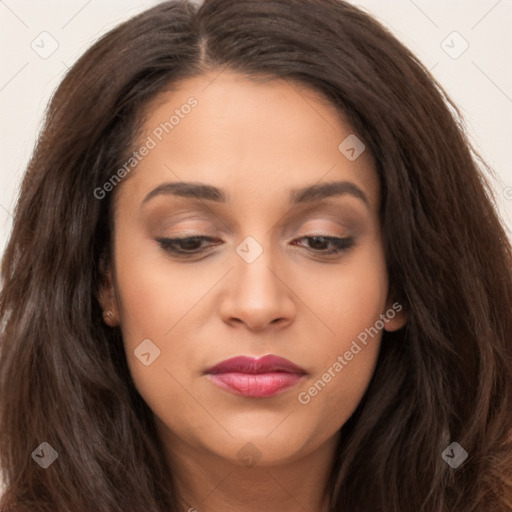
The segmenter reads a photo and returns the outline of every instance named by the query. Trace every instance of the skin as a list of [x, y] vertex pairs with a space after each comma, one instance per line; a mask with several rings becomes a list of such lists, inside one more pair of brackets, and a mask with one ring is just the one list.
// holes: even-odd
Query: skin
[[[298, 394], [308, 390], [350, 347], [353, 340], [392, 307], [378, 216], [380, 190], [374, 164], [368, 150], [350, 162], [337, 147], [353, 131], [334, 107], [312, 90], [278, 79], [256, 82], [230, 71], [184, 80], [149, 105], [142, 142], [192, 96], [199, 102], [140, 162], [134, 172], [117, 188], [112, 267], [107, 270], [108, 283], [101, 292], [100, 303], [114, 314], [105, 322], [122, 330], [128, 362], [137, 389], [153, 411], [160, 436], [177, 475], [186, 510], [211, 511], [326, 511], [325, 489], [340, 428], [352, 414], [365, 393], [375, 368], [382, 331], [372, 339], [307, 405], [298, 402]], [[237, 355], [259, 357], [270, 353], [284, 357], [305, 369], [308, 374], [295, 386], [269, 398], [248, 398], [217, 387], [203, 372], [207, 367]], [[291, 189], [343, 179], [356, 184], [368, 198], [368, 205], [354, 195], [344, 194], [294, 207], [287, 200]], [[145, 196], [164, 182], [201, 182], [224, 189], [230, 200], [225, 203], [159, 194], [143, 204]], [[202, 242], [207, 252], [181, 259], [165, 251], [157, 238], [211, 235], [218, 245]], [[316, 245], [304, 236], [354, 237], [354, 246], [330, 257], [320, 254], [333, 245]], [[254, 262], [248, 264], [235, 250], [248, 235], [254, 238], [264, 251]], [[147, 367], [133, 353], [144, 339], [151, 339], [161, 354]], [[403, 309], [384, 325], [389, 332], [403, 327], [407, 318]], [[254, 456], [256, 463], [249, 466], [238, 453], [242, 448]]]

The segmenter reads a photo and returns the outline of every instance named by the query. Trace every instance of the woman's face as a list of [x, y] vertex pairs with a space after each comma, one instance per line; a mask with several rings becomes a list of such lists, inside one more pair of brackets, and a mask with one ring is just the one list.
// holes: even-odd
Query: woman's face
[[[221, 457], [239, 464], [290, 462], [335, 441], [337, 431], [347, 421], [364, 395], [376, 365], [383, 324], [388, 331], [402, 327], [406, 318], [388, 298], [388, 283], [378, 216], [379, 186], [373, 162], [334, 108], [311, 91], [285, 81], [275, 80], [257, 83], [230, 72], [185, 80], [151, 104], [135, 159], [124, 168], [130, 178], [117, 187], [112, 287], [103, 291], [101, 300], [122, 330], [128, 362], [136, 388], [153, 411], [160, 433], [170, 446], [185, 446], [197, 454]], [[285, 358], [297, 366], [293, 369], [267, 357], [263, 364], [227, 364], [215, 374], [208, 370], [233, 357], [261, 358], [267, 354]], [[168, 238], [207, 237], [172, 244]]]

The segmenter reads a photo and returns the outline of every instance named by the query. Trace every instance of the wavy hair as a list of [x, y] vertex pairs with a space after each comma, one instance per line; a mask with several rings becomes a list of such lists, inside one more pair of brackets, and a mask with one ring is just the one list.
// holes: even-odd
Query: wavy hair
[[[109, 259], [114, 193], [100, 201], [94, 194], [129, 157], [134, 148], [149, 101], [184, 78], [230, 69], [249, 77], [276, 77], [320, 91], [347, 119], [375, 159], [382, 194], [380, 220], [391, 293], [408, 310], [408, 324], [397, 332], [384, 332], [376, 370], [360, 405], [343, 427], [328, 485], [331, 511], [435, 512], [512, 511], [512, 252], [488, 177], [494, 174], [471, 146], [458, 108], [419, 60], [375, 19], [341, 0], [207, 0], [200, 6], [184, 0], [164, 2], [119, 25], [98, 40], [69, 71], [52, 97], [17, 200], [12, 232], [2, 262], [0, 373], [0, 470], [6, 489], [0, 501], [0, 511], [42, 511], [176, 512], [181, 507], [172, 460], [166, 462], [150, 409], [136, 390], [128, 368], [120, 330], [105, 327], [97, 297], [102, 275], [101, 259]], [[30, 456], [43, 441], [57, 450], [59, 461], [44, 471]], [[458, 469], [452, 469], [440, 455], [455, 440], [470, 454]]]

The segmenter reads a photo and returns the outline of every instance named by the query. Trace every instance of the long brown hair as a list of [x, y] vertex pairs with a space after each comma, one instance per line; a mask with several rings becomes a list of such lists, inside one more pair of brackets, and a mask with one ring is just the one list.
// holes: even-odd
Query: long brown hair
[[[99, 200], [93, 190], [103, 186], [133, 151], [148, 101], [181, 79], [228, 68], [250, 77], [277, 77], [321, 91], [346, 117], [375, 159], [382, 192], [380, 220], [392, 296], [408, 309], [408, 324], [398, 332], [384, 332], [377, 368], [365, 396], [342, 430], [329, 485], [330, 511], [500, 512], [512, 509], [512, 254], [488, 177], [492, 173], [468, 142], [458, 109], [418, 59], [373, 18], [341, 0], [208, 0], [200, 7], [186, 1], [167, 1], [129, 20], [103, 36], [73, 66], [55, 93], [21, 187], [12, 233], [2, 261], [0, 384], [0, 467], [6, 490], [0, 502], [0, 510], [146, 512], [173, 512], [181, 509], [172, 463], [164, 459], [151, 412], [131, 381], [119, 329], [105, 327], [97, 300], [102, 258], [109, 258], [114, 192]], [[57, 461], [43, 470], [30, 456], [45, 441], [59, 453]], [[455, 470], [440, 455], [454, 441], [470, 454], [465, 462]]]

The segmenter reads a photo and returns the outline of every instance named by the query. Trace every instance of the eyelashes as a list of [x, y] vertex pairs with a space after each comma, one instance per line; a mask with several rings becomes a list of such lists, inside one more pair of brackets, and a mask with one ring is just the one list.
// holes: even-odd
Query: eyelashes
[[[156, 240], [165, 251], [175, 257], [190, 257], [199, 255], [207, 252], [211, 252], [211, 247], [224, 243], [217, 239], [203, 235], [197, 235], [180, 238], [158, 238]], [[354, 237], [341, 238], [337, 237], [320, 235], [312, 235], [299, 238], [294, 241], [307, 240], [309, 247], [300, 246], [312, 254], [320, 256], [328, 256], [337, 255], [346, 252], [354, 246], [355, 242]], [[211, 242], [207, 247], [201, 246], [205, 242]], [[323, 247], [330, 244], [330, 249]]]
[[[202, 235], [192, 236], [182, 238], [161, 238], [157, 239], [158, 242], [165, 251], [177, 255], [189, 255], [200, 254], [207, 251], [209, 248], [201, 247], [196, 247], [198, 242], [200, 243], [208, 241], [214, 241], [214, 238]], [[212, 244], [216, 246], [220, 244]]]

